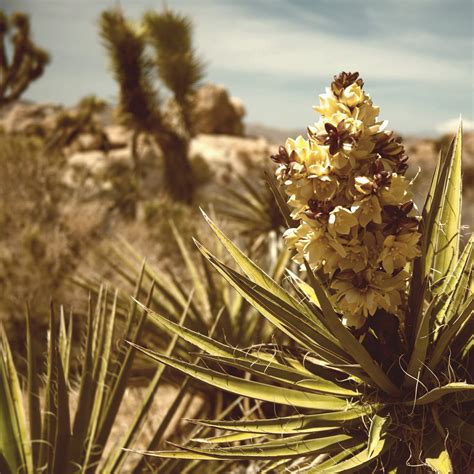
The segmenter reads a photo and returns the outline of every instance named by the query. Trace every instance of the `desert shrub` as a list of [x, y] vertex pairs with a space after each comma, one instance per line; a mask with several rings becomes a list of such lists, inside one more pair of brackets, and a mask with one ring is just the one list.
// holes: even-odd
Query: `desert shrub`
[[20, 136], [2, 136], [0, 143], [0, 226], [2, 230], [0, 238], [0, 311], [3, 319], [22, 314], [25, 300], [35, 307], [37, 313], [43, 313], [49, 306], [50, 298], [59, 297], [67, 279], [80, 259], [82, 251], [94, 237], [101, 223], [101, 216], [96, 207], [86, 203], [82, 204], [74, 201], [74, 194], [63, 182], [63, 174], [66, 164], [65, 158], [60, 154], [45, 154], [41, 141]]
[[102, 189], [97, 198], [106, 202], [110, 202], [109, 211], [118, 211], [120, 215], [126, 219], [135, 219], [137, 212], [137, 208], [139, 200], [139, 185], [135, 176], [130, 172], [130, 168], [126, 163], [120, 162], [116, 162], [109, 166], [104, 174], [98, 178], [97, 187]]
[[192, 170], [192, 175], [195, 182], [196, 189], [197, 191], [201, 188], [212, 183], [214, 178], [215, 174], [212, 168], [205, 158], [200, 155], [195, 155], [197, 156], [192, 157], [190, 161]]
[[51, 129], [44, 132], [48, 149], [57, 150], [62, 150], [66, 147], [70, 147], [81, 134], [87, 133], [95, 137], [97, 142], [100, 144], [100, 149], [107, 151], [109, 147], [107, 136], [103, 133], [100, 115], [106, 108], [108, 104], [103, 100], [93, 95], [82, 98], [72, 110], [63, 110], [55, 116], [53, 125]]
[[143, 219], [152, 240], [156, 243], [157, 255], [158, 259], [167, 259], [173, 261], [179, 260], [179, 247], [176, 241], [173, 237], [173, 226], [177, 228], [179, 233], [186, 241], [190, 241], [193, 235], [198, 233], [199, 223], [196, 218], [198, 214], [197, 210], [182, 203], [174, 200], [163, 194], [161, 197], [143, 202]]
[[226, 220], [247, 244], [246, 246], [253, 257], [263, 264], [265, 259], [270, 266], [282, 248], [282, 235], [285, 228], [285, 217], [279, 203], [284, 199], [278, 185], [273, 178], [260, 168], [259, 172], [253, 169], [253, 176], [236, 175], [231, 186], [220, 186], [213, 204], [218, 216]]

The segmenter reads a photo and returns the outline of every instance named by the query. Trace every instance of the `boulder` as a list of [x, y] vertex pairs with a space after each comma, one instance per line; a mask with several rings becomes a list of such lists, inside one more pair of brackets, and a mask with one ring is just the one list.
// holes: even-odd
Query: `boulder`
[[259, 138], [247, 138], [225, 135], [218, 135], [200, 134], [191, 141], [190, 154], [192, 159], [199, 157], [209, 166], [216, 178], [225, 180], [231, 175], [236, 173], [241, 174], [245, 174], [254, 169], [270, 164], [270, 155], [275, 152], [274, 147], [269, 144], [265, 139]]
[[96, 150], [77, 152], [71, 155], [67, 161], [72, 168], [86, 170], [89, 174], [99, 176], [107, 173], [108, 169], [116, 165], [121, 165], [131, 169], [132, 165], [131, 152], [130, 148], [122, 148], [120, 149], [112, 150], [108, 153]]
[[82, 133], [76, 138], [75, 142], [75, 146], [78, 151], [85, 151], [100, 150], [103, 146], [103, 140], [101, 136], [97, 134], [87, 133]]
[[101, 151], [96, 150], [92, 151], [77, 152], [71, 155], [68, 160], [70, 167], [76, 170], [80, 170], [86, 172], [91, 175], [103, 175], [107, 168], [107, 158], [105, 154]]
[[126, 147], [130, 143], [132, 134], [133, 132], [121, 125], [108, 125], [104, 127], [104, 132], [107, 138], [111, 148], [119, 148]]
[[21, 133], [40, 129], [45, 131], [53, 129], [54, 124], [54, 119], [59, 112], [63, 110], [63, 106], [48, 103], [44, 104], [38, 104], [22, 101], [18, 101], [5, 107], [0, 110], [0, 128], [9, 133]]
[[205, 84], [198, 89], [195, 96], [193, 115], [193, 122], [196, 134], [221, 134], [242, 136], [244, 131], [243, 118], [245, 114], [245, 109], [240, 99], [230, 97], [227, 90], [221, 86], [213, 84]]

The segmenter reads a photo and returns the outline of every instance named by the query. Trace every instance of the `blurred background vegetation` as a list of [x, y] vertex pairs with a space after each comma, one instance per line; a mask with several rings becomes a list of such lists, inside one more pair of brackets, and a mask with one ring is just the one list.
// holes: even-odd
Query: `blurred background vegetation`
[[[33, 81], [47, 81], [49, 54], [34, 42], [34, 27], [25, 13], [0, 14], [0, 318], [22, 381], [32, 366], [25, 362], [26, 305], [30, 307], [29, 344], [37, 347], [39, 373], [46, 373], [53, 362], [46, 362], [46, 332], [54, 326], [49, 317], [51, 303], [62, 316], [57, 343], [70, 348], [67, 358], [62, 352], [62, 363], [71, 367], [65, 377], [72, 395], [78, 391], [86, 369], [80, 361], [84, 348], [84, 334], [97, 326], [94, 355], [102, 344], [109, 344], [111, 353], [130, 334], [142, 343], [189, 358], [187, 344], [154, 327], [134, 332], [138, 324], [129, 296], [133, 294], [143, 302], [148, 296], [150, 306], [176, 323], [186, 316], [188, 327], [202, 333], [212, 332], [228, 344], [246, 348], [258, 341], [286, 343], [255, 316], [255, 310], [216, 276], [193, 246], [192, 237], [213, 246], [198, 208], [205, 208], [243, 250], [279, 281], [289, 260], [280, 240], [285, 224], [268, 181], [272, 173], [269, 157], [294, 132], [262, 127], [244, 127], [245, 105], [221, 86], [206, 82], [206, 62], [194, 41], [191, 19], [168, 9], [144, 12], [138, 21], [127, 18], [121, 9], [108, 9], [98, 19], [97, 48], [104, 47], [117, 88], [117, 103], [112, 104], [97, 96], [86, 96], [73, 107], [22, 100], [22, 96]], [[88, 455], [87, 462], [121, 466], [125, 459], [100, 460], [109, 437], [116, 443], [111, 426], [123, 398], [120, 426], [125, 426], [139, 412], [141, 425], [150, 406], [132, 401], [154, 395], [159, 384], [153, 385], [154, 369], [138, 356], [121, 380], [123, 392], [103, 402], [112, 413], [93, 434], [103, 450]], [[236, 417], [261, 407], [243, 406], [237, 396], [224, 399], [222, 394], [167, 372], [158, 380], [169, 389], [160, 409], [180, 406], [181, 411], [215, 418], [226, 408]], [[416, 178], [416, 201], [420, 205], [430, 181], [437, 154], [449, 145], [451, 134], [436, 138], [408, 137], [405, 143], [410, 160], [410, 174]], [[464, 143], [464, 225], [473, 226], [474, 135], [467, 132]], [[157, 448], [172, 423], [164, 414], [164, 425], [150, 424], [141, 447]], [[168, 461], [159, 472], [178, 472], [179, 465]], [[114, 384], [96, 367], [96, 383]], [[135, 456], [135, 470], [147, 470], [148, 463]], [[116, 365], [123, 363], [127, 351], [118, 352]], [[107, 330], [112, 313], [116, 329]], [[50, 455], [38, 452], [38, 463]], [[185, 435], [176, 429], [173, 440]], [[70, 456], [79, 460], [81, 452]], [[94, 318], [107, 323], [94, 323]]]

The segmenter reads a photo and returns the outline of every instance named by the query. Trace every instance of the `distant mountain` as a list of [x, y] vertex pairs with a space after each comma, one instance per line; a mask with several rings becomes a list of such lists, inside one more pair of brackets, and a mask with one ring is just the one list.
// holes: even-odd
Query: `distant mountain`
[[269, 143], [274, 144], [284, 144], [288, 137], [296, 137], [300, 135], [306, 136], [307, 133], [305, 129], [283, 129], [271, 127], [260, 124], [250, 123], [245, 125], [245, 135], [249, 137], [260, 137], [266, 139]]

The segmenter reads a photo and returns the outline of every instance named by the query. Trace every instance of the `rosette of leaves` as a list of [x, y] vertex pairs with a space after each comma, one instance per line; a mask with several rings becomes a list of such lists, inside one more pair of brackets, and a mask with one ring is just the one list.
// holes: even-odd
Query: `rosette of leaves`
[[[107, 472], [143, 472], [146, 466], [141, 458], [130, 459], [128, 449], [144, 444], [153, 450], [159, 446], [177, 411], [184, 402], [188, 387], [183, 384], [176, 392], [162, 420], [154, 425], [150, 433], [143, 435], [144, 422], [157, 393], [164, 382], [164, 367], [159, 367], [143, 389], [143, 397], [133, 412], [128, 428], [112, 441], [111, 435], [128, 400], [126, 391], [129, 386], [136, 352], [132, 346], [124, 344], [124, 339], [137, 344], [143, 332], [147, 314], [131, 301], [121, 330], [117, 324], [117, 291], [109, 300], [107, 288], [101, 286], [94, 306], [90, 300], [82, 330], [72, 317], [67, 318], [62, 309], [59, 317], [55, 316], [52, 306], [46, 351], [33, 332], [28, 311], [27, 318], [26, 347], [27, 351], [25, 385], [21, 383], [23, 375], [16, 369], [11, 349], [4, 329], [0, 325], [0, 473], [5, 474], [15, 473], [30, 474], [45, 472], [57, 474]], [[145, 295], [142, 286], [143, 270], [136, 283], [134, 297], [138, 299]], [[168, 355], [172, 355], [178, 339], [177, 335], [169, 341], [165, 350]], [[154, 291], [151, 287], [146, 300], [149, 305]], [[181, 324], [186, 316], [186, 309], [180, 317]]]
[[287, 207], [280, 189], [274, 178], [265, 173], [265, 177], [254, 178], [237, 174], [235, 184], [223, 187], [214, 204], [216, 213], [234, 226], [241, 236], [248, 239], [250, 251], [260, 257], [266, 257], [273, 258], [282, 248], [282, 235], [286, 226], [285, 212]]
[[[342, 317], [333, 306], [325, 286], [307, 264], [308, 284], [295, 279], [296, 297], [286, 291], [247, 257], [208, 219], [211, 228], [243, 272], [238, 273], [198, 243], [201, 252], [227, 282], [293, 343], [287, 347], [262, 346], [254, 350], [244, 350], [222, 343], [167, 319], [160, 314], [149, 311], [151, 321], [174, 332], [203, 351], [203, 361], [218, 363], [219, 367], [191, 363], [140, 348], [150, 358], [219, 389], [261, 401], [273, 407], [275, 416], [229, 420], [196, 420], [197, 425], [215, 428], [215, 437], [197, 439], [176, 450], [148, 452], [149, 456], [194, 460], [255, 461], [261, 472], [295, 471], [316, 473], [357, 471], [465, 473], [472, 469], [474, 457], [474, 374], [472, 361], [473, 293], [472, 268], [474, 243], [472, 238], [461, 253], [459, 247], [461, 192], [461, 134], [460, 130], [448, 152], [438, 163], [421, 217], [421, 254], [411, 263], [409, 284], [409, 303], [404, 323], [391, 341], [384, 341], [383, 332], [369, 332], [381, 348], [399, 340], [402, 348], [391, 366], [386, 366], [377, 352], [371, 353], [342, 321]], [[292, 414], [278, 417], [278, 405], [293, 410]], [[246, 372], [248, 376], [234, 376], [235, 368]]]

